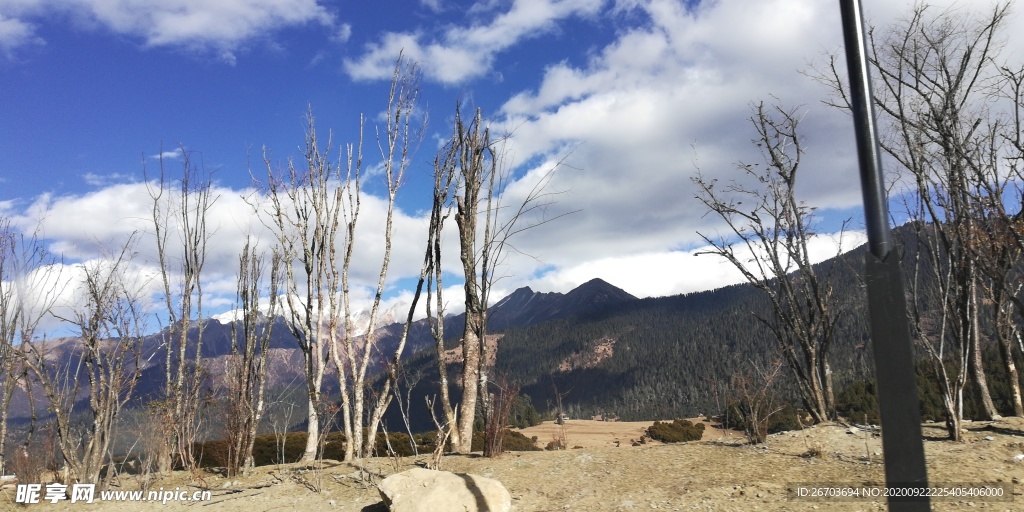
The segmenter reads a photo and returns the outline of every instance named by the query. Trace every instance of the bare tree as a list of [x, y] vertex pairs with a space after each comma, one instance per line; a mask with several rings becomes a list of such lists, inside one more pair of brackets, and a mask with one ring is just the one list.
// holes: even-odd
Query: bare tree
[[518, 384], [511, 382], [506, 378], [500, 376], [493, 384], [497, 389], [492, 399], [491, 417], [484, 424], [484, 444], [483, 449], [485, 457], [496, 457], [504, 453], [504, 436], [508, 428], [510, 416], [518, 398], [520, 388]]
[[[916, 331], [929, 354], [943, 394], [950, 438], [959, 440], [963, 389], [969, 376], [981, 397], [984, 416], [998, 418], [982, 364], [983, 316], [992, 314], [1003, 366], [1010, 375], [1017, 374], [1012, 338], [1018, 338], [1019, 299], [1019, 272], [1016, 268], [1022, 237], [1017, 214], [1010, 213], [1004, 200], [1008, 196], [1022, 197], [1020, 184], [1022, 91], [1024, 73], [1015, 72], [1013, 66], [999, 64], [1001, 44], [999, 35], [1009, 15], [1009, 3], [1001, 3], [979, 12], [964, 12], [964, 7], [942, 10], [923, 4], [916, 5], [905, 19], [884, 30], [870, 31], [872, 63], [876, 70], [876, 103], [887, 131], [881, 142], [908, 188], [903, 200], [916, 231], [916, 247], [907, 249], [920, 282], [911, 287], [915, 295], [910, 302]], [[836, 107], [849, 108], [834, 56], [829, 70], [817, 77], [837, 93]], [[1011, 379], [1011, 399], [1015, 415], [1023, 413], [1019, 377]]]
[[[333, 338], [329, 330], [340, 325], [340, 308], [337, 303], [338, 284], [335, 246], [342, 203], [342, 184], [333, 182], [337, 177], [337, 170], [329, 161], [330, 136], [325, 150], [321, 149], [316, 134], [313, 116], [310, 111], [306, 117], [307, 130], [304, 157], [305, 169], [298, 168], [290, 159], [283, 179], [276, 176], [266, 152], [264, 158], [268, 173], [267, 195], [270, 202], [271, 223], [276, 232], [284, 270], [284, 289], [286, 321], [303, 354], [307, 396], [307, 443], [301, 461], [310, 463], [315, 459], [319, 436], [319, 408], [323, 380], [326, 369], [328, 347]], [[301, 277], [297, 275], [295, 265], [300, 265]]]
[[803, 151], [798, 131], [799, 117], [796, 111], [777, 107], [768, 108], [762, 102], [755, 106], [751, 122], [759, 134], [753, 143], [761, 148], [764, 164], [737, 164], [745, 178], [755, 183], [753, 187], [734, 180], [722, 190], [716, 180], [699, 173], [693, 180], [700, 190], [696, 197], [708, 208], [708, 212], [724, 220], [730, 232], [728, 236], [715, 238], [697, 233], [712, 247], [703, 253], [723, 257], [742, 273], [746, 280], [770, 298], [772, 317], [757, 316], [774, 334], [786, 363], [794, 375], [803, 405], [816, 423], [836, 418], [831, 371], [827, 356], [833, 340], [835, 325], [841, 314], [834, 298], [834, 267], [822, 277], [812, 264], [807, 245], [815, 233], [812, 226], [814, 209], [796, 199], [794, 189]]
[[265, 392], [267, 361], [270, 341], [273, 332], [274, 318], [277, 312], [279, 253], [273, 252], [269, 266], [268, 289], [266, 294], [268, 301], [266, 312], [262, 310], [260, 302], [266, 266], [265, 257], [256, 253], [248, 239], [240, 256], [237, 288], [238, 314], [231, 328], [232, 343], [230, 356], [226, 361], [225, 375], [229, 393], [226, 403], [226, 428], [229, 447], [227, 470], [230, 476], [250, 471], [254, 466], [252, 454], [257, 430], [265, 410]]
[[[171, 456], [176, 453], [185, 468], [191, 471], [198, 463], [192, 447], [198, 438], [203, 397], [201, 388], [206, 374], [202, 371], [201, 354], [205, 327], [203, 320], [202, 273], [206, 257], [206, 247], [210, 234], [207, 229], [206, 216], [217, 197], [211, 197], [212, 182], [210, 175], [201, 173], [191, 161], [191, 154], [181, 147], [182, 173], [176, 194], [166, 194], [169, 184], [164, 172], [162, 156], [160, 163], [160, 175], [155, 183], [146, 182], [152, 201], [152, 218], [165, 305], [168, 317], [168, 327], [161, 332], [164, 354], [165, 398], [155, 404], [163, 409], [159, 415], [165, 417], [166, 447], [160, 451], [163, 456], [157, 461], [160, 471], [166, 473], [172, 468]], [[168, 245], [171, 232], [177, 233], [181, 245]], [[181, 247], [181, 253], [172, 252], [172, 247]], [[196, 328], [195, 336], [189, 337], [194, 324]]]
[[[79, 335], [64, 359], [47, 350], [58, 343], [34, 343], [24, 347], [26, 361], [48, 400], [56, 422], [58, 447], [73, 481], [105, 485], [101, 471], [110, 459], [111, 444], [115, 435], [118, 415], [130, 397], [141, 372], [140, 351], [144, 328], [136, 292], [129, 288], [126, 274], [134, 236], [119, 253], [109, 258], [80, 265], [84, 276], [81, 290], [85, 303], [64, 320], [78, 328]], [[78, 408], [81, 393], [88, 397], [88, 421], [80, 428], [78, 424], [83, 411]]]
[[[451, 212], [449, 203], [455, 181], [455, 166], [448, 163], [452, 140], [434, 159], [434, 182], [431, 214], [429, 223], [424, 272], [426, 279], [427, 296], [425, 306], [431, 333], [434, 340], [436, 361], [439, 378], [440, 397], [426, 400], [435, 424], [438, 428], [438, 439], [443, 439], [442, 443], [451, 441], [452, 446], [461, 446], [461, 439], [458, 426], [458, 408], [452, 406], [448, 377], [447, 360], [444, 344], [445, 335], [444, 331], [445, 311], [446, 305], [443, 295], [443, 271], [442, 266], [443, 230], [444, 224]], [[442, 424], [436, 419], [434, 405], [439, 402], [443, 413], [445, 433], [441, 432]], [[439, 464], [439, 458], [445, 449], [443, 445], [435, 450], [435, 469]]]
[[777, 394], [777, 381], [784, 365], [781, 361], [777, 360], [763, 367], [751, 362], [751, 368], [754, 372], [739, 372], [734, 374], [731, 379], [731, 385], [733, 397], [732, 401], [738, 410], [748, 441], [752, 444], [764, 443], [767, 439], [769, 427], [772, 416], [781, 411]]
[[[285, 265], [285, 295], [290, 327], [304, 353], [309, 401], [308, 423], [309, 435], [303, 461], [314, 460], [319, 435], [317, 405], [321, 399], [321, 388], [328, 361], [332, 361], [338, 371], [347, 459], [365, 455], [371, 447], [375, 429], [370, 430], [371, 439], [363, 440], [363, 427], [369, 423], [375, 426], [388, 402], [378, 402], [367, 418], [367, 372], [371, 361], [378, 356], [375, 332], [391, 254], [392, 223], [396, 194], [402, 183], [416, 134], [412, 133], [410, 122], [418, 93], [415, 65], [408, 65], [399, 57], [390, 91], [386, 127], [377, 138], [388, 197], [382, 261], [367, 325], [362, 336], [356, 336], [350, 297], [349, 271], [354, 260], [357, 226], [361, 204], [361, 184], [363, 164], [362, 137], [364, 123], [360, 118], [360, 141], [346, 148], [346, 166], [335, 165], [330, 161], [331, 136], [323, 148], [317, 137], [312, 114], [308, 113], [304, 170], [289, 162], [285, 180], [276, 179], [269, 160], [265, 158], [270, 180], [268, 194], [273, 227], [277, 233]], [[303, 282], [299, 282], [294, 267], [300, 265]], [[398, 348], [399, 355], [404, 346], [403, 342]]]
[[[344, 215], [347, 226], [345, 242], [345, 252], [342, 268], [342, 299], [344, 303], [345, 322], [342, 341], [343, 359], [338, 349], [331, 352], [342, 383], [342, 403], [346, 437], [346, 458], [370, 456], [374, 447], [379, 424], [391, 400], [390, 387], [394, 381], [394, 375], [389, 375], [370, 410], [366, 411], [366, 401], [370, 392], [366, 378], [370, 363], [375, 360], [388, 366], [392, 372], [401, 359], [419, 292], [418, 288], [400, 339], [393, 353], [389, 355], [382, 355], [376, 345], [379, 311], [391, 258], [393, 223], [396, 195], [403, 182], [411, 155], [422, 135], [422, 128], [414, 129], [413, 118], [419, 93], [419, 74], [417, 65], [406, 61], [398, 55], [389, 91], [385, 125], [382, 131], [378, 128], [376, 138], [388, 195], [384, 231], [384, 252], [364, 335], [357, 339], [353, 334], [348, 271], [351, 266], [356, 241], [355, 230], [359, 212], [359, 164], [355, 165], [355, 177], [349, 180], [347, 208]], [[349, 152], [349, 176], [352, 176], [351, 146]], [[362, 434], [364, 425], [368, 426], [366, 440]], [[422, 284], [425, 267], [419, 275]], [[347, 387], [352, 390], [350, 395], [344, 392]]]
[[14, 229], [7, 218], [0, 216], [0, 382], [0, 474], [6, 474], [6, 444], [8, 436], [8, 421], [9, 409], [16, 390], [21, 386], [30, 393], [27, 377], [28, 367], [24, 364], [22, 347], [34, 341], [41, 320], [47, 315], [59, 296], [60, 288], [57, 284], [59, 267], [51, 266], [52, 260], [34, 234], [28, 238]]
[[[457, 423], [458, 432], [451, 435], [453, 450], [458, 453], [470, 453], [477, 400], [481, 398], [485, 425], [489, 420], [491, 409], [488, 399], [488, 373], [495, 360], [494, 343], [489, 343], [486, 332], [487, 318], [486, 312], [492, 285], [499, 279], [496, 269], [503, 263], [507, 250], [516, 250], [510, 241], [518, 234], [571, 213], [529, 221], [528, 217], [544, 211], [558, 193], [546, 190], [554, 171], [562, 162], [560, 161], [540, 179], [517, 206], [508, 207], [502, 203], [504, 189], [510, 178], [507, 169], [501, 169], [500, 141], [492, 140], [479, 108], [468, 124], [461, 118], [461, 108], [457, 105], [451, 138], [440, 151], [434, 165], [435, 180], [434, 209], [439, 212], [454, 198], [454, 216], [458, 229], [465, 299], [465, 324], [461, 341], [462, 363], [462, 399], [459, 407], [463, 412]], [[439, 369], [442, 377], [442, 406], [448, 423], [454, 425], [455, 411], [447, 398], [443, 337], [439, 330], [443, 322], [440, 316], [434, 324]], [[433, 262], [437, 287], [438, 316], [443, 305], [440, 294], [440, 239], [435, 239]], [[447, 215], [438, 213], [437, 217], [442, 224]]]
[[[440, 253], [441, 227], [443, 223], [440, 207], [436, 201], [429, 220], [427, 247], [416, 288], [400, 336], [398, 345], [391, 359], [386, 362], [387, 377], [382, 388], [377, 395], [376, 403], [370, 418], [369, 438], [366, 443], [367, 457], [374, 446], [377, 429], [389, 404], [393, 397], [398, 399], [401, 414], [414, 452], [418, 451], [414, 441], [409, 420], [409, 408], [411, 408], [411, 391], [422, 376], [421, 371], [412, 376], [404, 367], [401, 358], [425, 284], [427, 288], [427, 315], [436, 343], [441, 343], [443, 348], [443, 311], [435, 317], [431, 309], [431, 299], [435, 290], [441, 300], [441, 268], [434, 266], [435, 250]], [[402, 380], [406, 386], [406, 395], [403, 401], [401, 394]], [[447, 385], [444, 386], [445, 402], [450, 409], [450, 404], [447, 400]], [[442, 374], [441, 380], [447, 383], [447, 376]], [[433, 280], [436, 275], [437, 281], [436, 287]], [[441, 362], [442, 373], [446, 370]], [[432, 407], [432, 403], [428, 402], [428, 407]]]
[[453, 450], [459, 453], [469, 453], [471, 449], [474, 417], [481, 379], [487, 372], [481, 372], [481, 365], [487, 363], [482, 354], [485, 341], [486, 305], [483, 301], [483, 290], [480, 285], [486, 282], [478, 276], [478, 256], [485, 270], [488, 262], [488, 251], [478, 253], [477, 234], [481, 187], [496, 176], [496, 161], [488, 130], [483, 126], [482, 115], [479, 110], [468, 126], [464, 125], [457, 109], [453, 137], [447, 164], [458, 170], [457, 179], [461, 194], [455, 197], [457, 206], [455, 217], [459, 232], [460, 256], [463, 265], [465, 302], [465, 325], [462, 338], [462, 398], [460, 407], [463, 412], [462, 417], [458, 419], [458, 444], [453, 443]]
[[[1022, 288], [1020, 266], [1024, 253], [1024, 218], [1019, 211], [1015, 214], [1005, 204], [1004, 197], [1024, 197], [1024, 64], [1012, 68], [1002, 65], [1000, 97], [1008, 106], [1008, 112], [1002, 121], [1000, 137], [1005, 145], [1005, 151], [988, 151], [990, 164], [976, 171], [989, 178], [976, 180], [983, 185], [979, 208], [987, 221], [977, 246], [985, 251], [980, 259], [982, 270], [989, 278], [988, 294], [995, 309], [996, 336], [1002, 360], [1010, 379], [1012, 405], [1015, 416], [1024, 416], [1024, 401], [1020, 384], [1020, 373], [1016, 364], [1017, 354], [1024, 353], [1024, 342], [1021, 335], [1020, 324], [1024, 314], [1024, 302], [1021, 298]], [[1006, 303], [1012, 304], [1014, 312]]]
[[[871, 42], [881, 87], [877, 102], [891, 130], [882, 147], [912, 179], [916, 197], [908, 201], [911, 218], [918, 220], [918, 246], [927, 264], [920, 269], [931, 277], [936, 311], [932, 316], [943, 325], [924, 325], [928, 314], [914, 314], [915, 326], [930, 354], [943, 391], [949, 437], [959, 440], [965, 370], [971, 376], [981, 396], [985, 415], [991, 418], [998, 415], [990, 396], [981, 361], [980, 296], [984, 266], [979, 235], [991, 230], [983, 225], [987, 219], [979, 205], [994, 205], [1000, 186], [990, 180], [999, 176], [998, 155], [1002, 129], [990, 109], [991, 89], [1001, 77], [992, 63], [998, 52], [997, 35], [1009, 11], [1006, 3], [981, 16], [965, 17], [952, 11], [933, 14], [933, 10], [923, 5], [915, 7], [908, 19], [877, 37], [872, 33]], [[925, 293], [927, 285], [914, 287]], [[920, 304], [926, 296], [914, 300]]]
[[20, 298], [15, 293], [14, 281], [19, 270], [14, 259], [18, 253], [17, 244], [17, 235], [11, 231], [8, 219], [2, 218], [0, 222], [0, 377], [2, 384], [0, 391], [0, 474], [6, 475], [5, 452], [7, 436], [9, 406], [15, 390], [24, 377], [15, 344], [19, 340], [18, 329], [21, 318]]

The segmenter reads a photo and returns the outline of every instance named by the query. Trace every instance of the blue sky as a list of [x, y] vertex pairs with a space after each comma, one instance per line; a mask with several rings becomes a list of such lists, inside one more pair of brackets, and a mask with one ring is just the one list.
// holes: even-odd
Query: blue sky
[[[161, 148], [172, 176], [181, 160], [174, 150], [181, 145], [214, 174], [219, 196], [209, 269], [211, 305], [229, 307], [235, 258], [245, 234], [264, 235], [241, 196], [251, 184], [248, 161], [261, 178], [261, 148], [267, 147], [276, 163], [285, 161], [303, 143], [303, 113], [311, 105], [320, 130], [333, 129], [336, 142], [355, 141], [359, 113], [367, 114], [371, 127], [384, 107], [391, 68], [400, 49], [423, 69], [421, 108], [430, 121], [400, 197], [390, 297], [403, 297], [404, 286], [418, 271], [432, 157], [448, 132], [455, 101], [482, 109], [496, 133], [510, 133], [505, 163], [516, 172], [505, 201], [514, 202], [555, 162], [562, 161], [550, 189], [564, 192], [547, 213], [579, 212], [523, 235], [516, 246], [531, 257], [510, 257], [496, 297], [526, 284], [543, 291], [565, 291], [598, 276], [640, 297], [703, 290], [736, 281], [738, 276], [710, 257], [693, 258], [700, 245], [696, 232], [717, 228], [693, 198], [695, 161], [706, 175], [734, 178], [736, 162], [759, 159], [751, 144], [750, 103], [775, 97], [787, 106], [803, 106], [807, 156], [799, 191], [803, 199], [823, 209], [822, 231], [831, 232], [848, 216], [859, 229], [859, 195], [849, 118], [819, 103], [828, 92], [800, 72], [840, 47], [838, 4], [819, 0], [719, 0], [711, 3], [664, 0], [485, 0], [477, 2], [442, 0], [364, 2], [313, 0], [0, 0], [0, 210], [24, 229], [40, 225], [49, 246], [71, 262], [101, 258], [102, 248], [146, 227], [147, 204], [142, 169], [156, 171]], [[356, 275], [368, 286], [375, 276], [374, 233], [379, 233], [379, 203], [370, 200], [362, 233], [367, 249]], [[867, 0], [864, 7], [871, 22], [884, 26], [909, 10], [910, 2]], [[1015, 15], [1007, 32], [1007, 54], [1020, 48], [1021, 16]], [[834, 241], [826, 236], [815, 243], [821, 257], [834, 253]], [[140, 250], [139, 267], [152, 269], [145, 250]], [[368, 194], [381, 193], [371, 181]]]

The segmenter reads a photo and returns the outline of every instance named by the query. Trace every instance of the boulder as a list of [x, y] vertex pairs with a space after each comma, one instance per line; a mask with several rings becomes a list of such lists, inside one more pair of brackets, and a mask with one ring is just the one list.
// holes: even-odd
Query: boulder
[[386, 477], [378, 486], [382, 498], [391, 512], [508, 512], [511, 507], [511, 496], [501, 483], [496, 480], [472, 474], [458, 474], [450, 472], [430, 470], [422, 468], [416, 468]]

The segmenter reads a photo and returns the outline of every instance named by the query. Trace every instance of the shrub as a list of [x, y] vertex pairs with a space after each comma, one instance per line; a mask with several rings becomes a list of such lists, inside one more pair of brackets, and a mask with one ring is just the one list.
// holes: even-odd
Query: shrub
[[[284, 435], [284, 454], [282, 459], [279, 449], [278, 440], [275, 434], [267, 434], [257, 435], [254, 440], [253, 453], [254, 465], [259, 466], [274, 464], [291, 463], [298, 461], [303, 454], [307, 434], [303, 432], [291, 432]], [[229, 446], [228, 441], [223, 439], [196, 442], [193, 449], [199, 459], [200, 467], [225, 467], [227, 462]]]
[[749, 416], [751, 410], [746, 401], [730, 401], [727, 406], [727, 412], [724, 419], [729, 421], [723, 421], [724, 427], [746, 432], [755, 444], [763, 442], [768, 434], [801, 429], [802, 425], [798, 416], [803, 413], [791, 404], [787, 403], [780, 408], [771, 412], [767, 418], [762, 418], [758, 424], [754, 424]]
[[874, 381], [860, 380], [852, 383], [841, 390], [836, 398], [836, 410], [839, 415], [851, 421], [858, 422], [866, 422], [870, 424], [880, 424], [877, 396]]
[[[282, 456], [277, 434], [262, 434], [255, 437], [253, 449], [253, 458], [255, 466], [293, 463], [299, 461], [304, 453], [307, 436], [307, 432], [290, 432], [283, 435], [284, 451]], [[221, 439], [196, 443], [194, 449], [201, 458], [200, 467], [225, 467], [229, 448], [227, 440]], [[343, 461], [345, 436], [340, 432], [331, 432], [326, 435], [316, 456], [326, 459]]]
[[648, 437], [666, 443], [686, 442], [699, 440], [702, 438], [705, 427], [703, 423], [694, 424], [688, 420], [678, 419], [670, 423], [664, 422], [656, 422], [650, 427], [646, 431]]
[[782, 408], [768, 418], [768, 425], [767, 432], [770, 434], [787, 431], [802, 430], [802, 424], [797, 416], [802, 413], [798, 410], [790, 403], [786, 403]]
[[[540, 451], [540, 449], [535, 443], [535, 439], [528, 438], [519, 432], [507, 429], [503, 433], [502, 445], [503, 451]], [[474, 432], [471, 450], [476, 451], [482, 451], [484, 446], [484, 432]]]
[[544, 450], [550, 451], [561, 450], [567, 449], [566, 447], [560, 440], [556, 439], [551, 441], [545, 446]]
[[503, 441], [503, 446], [506, 451], [539, 451], [541, 450], [535, 443], [534, 439], [528, 438], [520, 432], [510, 431], [510, 430], [505, 433]]
[[[379, 457], [390, 456], [386, 446], [389, 441], [392, 449], [397, 456], [404, 457], [412, 456], [416, 454], [414, 451], [408, 434], [401, 432], [392, 432], [387, 434], [387, 440], [382, 432], [377, 435], [373, 456]], [[434, 433], [428, 434], [417, 434], [413, 436], [412, 440], [416, 445], [416, 451], [421, 454], [433, 452], [434, 446]]]

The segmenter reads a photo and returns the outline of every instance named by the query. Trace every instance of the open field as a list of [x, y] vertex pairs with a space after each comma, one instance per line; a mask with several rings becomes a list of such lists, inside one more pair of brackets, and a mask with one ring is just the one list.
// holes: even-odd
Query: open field
[[[850, 432], [846, 426], [830, 425], [773, 435], [763, 447], [746, 446], [736, 434], [707, 429], [704, 440], [675, 446], [651, 442], [635, 448], [627, 441], [638, 438], [649, 422], [611, 422], [569, 421], [565, 427], [569, 445], [583, 447], [561, 451], [509, 453], [493, 460], [474, 456], [447, 456], [442, 463], [443, 470], [474, 473], [500, 480], [513, 496], [513, 512], [559, 511], [695, 510], [710, 511], [761, 510], [765, 511], [802, 510], [885, 511], [885, 502], [865, 499], [802, 501], [789, 496], [796, 483], [845, 483], [859, 485], [884, 482], [880, 438], [866, 431]], [[203, 486], [211, 490], [212, 500], [200, 503], [140, 503], [110, 502], [92, 504], [46, 503], [22, 508], [14, 505], [14, 489], [6, 488], [0, 496], [0, 509], [89, 511], [142, 510], [203, 510], [241, 512], [303, 510], [385, 512], [375, 486], [358, 479], [358, 472], [348, 464], [325, 460], [321, 469], [297, 465], [260, 467], [253, 476], [230, 481], [216, 474], [204, 474], [201, 481], [190, 480], [183, 472], [150, 484], [150, 489], [196, 489]], [[980, 498], [933, 500], [934, 510], [1024, 510], [1024, 462], [1013, 457], [1024, 452], [1024, 419], [1012, 418], [993, 422], [967, 422], [966, 442], [959, 443], [937, 440], [943, 433], [940, 425], [927, 425], [925, 430], [930, 482], [980, 482], [1012, 484], [1012, 502]], [[366, 463], [372, 474], [385, 475], [421, 464], [426, 457], [399, 460], [373, 459]], [[538, 444], [546, 444], [557, 427], [549, 423], [523, 430], [526, 436], [538, 435]], [[133, 477], [123, 477], [117, 490], [138, 490], [141, 484]]]
[[[564, 431], [568, 447], [594, 448], [631, 446], [631, 442], [640, 439], [653, 422], [649, 421], [637, 422], [608, 422], [585, 420], [567, 420], [564, 425], [558, 425], [553, 422], [545, 422], [540, 425], [517, 430], [527, 437], [536, 436], [538, 446], [543, 447]], [[732, 430], [723, 430], [715, 428], [700, 418], [690, 418], [693, 423], [702, 422], [708, 427], [705, 431], [703, 441], [734, 439], [742, 439], [742, 433]]]

